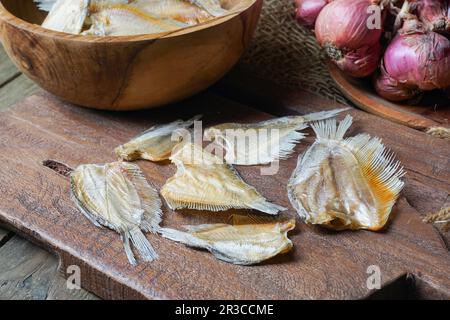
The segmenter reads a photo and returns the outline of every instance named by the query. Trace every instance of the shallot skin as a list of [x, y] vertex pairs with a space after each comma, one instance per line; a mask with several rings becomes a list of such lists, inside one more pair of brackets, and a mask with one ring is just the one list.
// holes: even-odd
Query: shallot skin
[[337, 66], [347, 74], [353, 77], [360, 78], [365, 77], [373, 73], [378, 65], [380, 58], [382, 50], [381, 44], [377, 42], [372, 46], [364, 46], [356, 50], [351, 51], [347, 53], [341, 58], [334, 61]]
[[450, 41], [444, 36], [434, 32], [410, 29], [401, 30], [388, 46], [384, 55], [384, 63], [385, 69], [389, 76], [410, 87], [415, 87], [421, 90], [425, 91], [437, 89], [442, 89], [450, 86]]
[[433, 31], [440, 32], [450, 32], [449, 9], [450, 0], [416, 0], [417, 6], [417, 14], [420, 20], [427, 25], [428, 29]]
[[[324, 48], [327, 54], [338, 66], [342, 71], [354, 77], [365, 77], [371, 74], [377, 69], [381, 55], [380, 39], [383, 31], [382, 26], [373, 28], [369, 28], [368, 22], [371, 15], [369, 7], [378, 5], [378, 1], [374, 0], [335, 0], [324, 7], [321, 11], [317, 19], [315, 27], [315, 32], [318, 43]], [[380, 19], [381, 25], [384, 17], [380, 6], [380, 11], [381, 15]]]
[[296, 10], [295, 10], [297, 22], [302, 25], [310, 28], [314, 28], [316, 20], [318, 16], [321, 11], [328, 3], [333, 0], [296, 0], [295, 2], [296, 6]]
[[390, 76], [386, 71], [382, 63], [380, 73], [375, 78], [374, 82], [374, 86], [376, 91], [379, 95], [387, 100], [396, 102], [408, 100], [415, 98], [421, 91], [416, 90], [405, 85]]

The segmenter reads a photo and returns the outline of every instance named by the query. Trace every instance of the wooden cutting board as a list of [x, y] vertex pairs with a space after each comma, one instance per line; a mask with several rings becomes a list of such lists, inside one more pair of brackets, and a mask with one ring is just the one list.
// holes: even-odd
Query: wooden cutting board
[[[127, 113], [112, 113], [84, 109], [64, 103], [45, 93], [32, 96], [0, 115], [0, 190], [1, 194], [0, 219], [4, 225], [57, 254], [61, 261], [61, 271], [65, 272], [70, 264], [80, 267], [82, 286], [103, 298], [194, 299], [300, 299], [323, 298], [408, 297], [450, 298], [450, 258], [444, 242], [433, 226], [423, 223], [419, 212], [408, 203], [423, 201], [439, 206], [444, 194], [448, 197], [450, 186], [449, 158], [450, 152], [447, 142], [427, 136], [417, 131], [385, 121], [357, 110], [350, 111], [356, 120], [350, 134], [364, 131], [382, 136], [387, 146], [395, 152], [408, 170], [407, 186], [393, 213], [393, 219], [385, 231], [378, 233], [363, 231], [337, 233], [299, 223], [290, 235], [295, 247], [293, 251], [256, 266], [238, 266], [218, 261], [208, 252], [192, 249], [154, 235], [147, 235], [161, 257], [157, 261], [131, 266], [126, 259], [119, 235], [110, 230], [96, 228], [75, 208], [69, 197], [69, 182], [64, 170], [85, 163], [102, 163], [116, 160], [112, 149], [155, 123], [162, 123], [179, 118], [186, 118], [200, 113], [204, 115], [205, 125], [228, 121], [251, 122], [271, 118], [270, 114], [262, 112], [210, 91], [184, 102], [158, 110]], [[297, 157], [313, 140], [312, 135], [297, 147], [295, 155], [282, 163], [279, 172], [276, 176], [260, 176], [260, 167], [237, 167], [244, 179], [256, 187], [270, 200], [289, 208], [285, 215], [296, 216], [286, 196], [286, 183], [295, 166]], [[179, 228], [183, 225], [229, 221], [230, 215], [239, 211], [216, 213], [187, 210], [173, 212], [164, 205], [164, 226]], [[139, 164], [150, 181], [160, 188], [176, 170], [170, 163], [157, 164], [140, 160]], [[279, 109], [278, 112], [307, 112], [335, 107], [333, 103], [309, 95], [301, 101], [309, 101], [305, 108]], [[381, 290], [369, 289], [367, 283], [371, 266], [376, 266], [381, 271]], [[53, 161], [64, 164], [58, 167]]]

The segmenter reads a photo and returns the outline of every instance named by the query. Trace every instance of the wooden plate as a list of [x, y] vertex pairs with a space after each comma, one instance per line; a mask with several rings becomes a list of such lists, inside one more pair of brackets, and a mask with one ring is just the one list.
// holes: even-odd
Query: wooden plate
[[444, 95], [435, 92], [429, 93], [421, 100], [419, 105], [414, 106], [390, 102], [378, 96], [369, 80], [351, 78], [343, 74], [335, 65], [328, 63], [328, 67], [332, 78], [345, 96], [358, 107], [366, 111], [413, 128], [425, 131], [431, 128], [440, 127], [450, 128], [450, 101]]

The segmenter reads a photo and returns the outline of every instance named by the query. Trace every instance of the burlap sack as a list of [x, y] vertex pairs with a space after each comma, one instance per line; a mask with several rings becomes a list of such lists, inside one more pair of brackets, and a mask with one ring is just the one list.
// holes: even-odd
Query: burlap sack
[[295, 6], [293, 0], [264, 0], [264, 4], [260, 22], [254, 38], [248, 52], [244, 57], [243, 62], [259, 76], [270, 79], [281, 85], [293, 88], [300, 88], [345, 104], [349, 104], [330, 77], [320, 49], [316, 42], [312, 31], [300, 26], [295, 19]]

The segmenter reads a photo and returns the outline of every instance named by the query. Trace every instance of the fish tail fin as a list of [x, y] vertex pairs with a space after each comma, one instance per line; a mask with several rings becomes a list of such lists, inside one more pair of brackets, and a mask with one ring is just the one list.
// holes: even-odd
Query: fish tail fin
[[265, 199], [266, 198], [261, 197], [261, 199], [249, 205], [250, 208], [269, 214], [274, 215], [278, 214], [280, 211], [284, 211], [288, 209], [284, 207], [270, 202]]
[[40, 10], [46, 11], [50, 11], [55, 3], [57, 1], [55, 0], [34, 0], [34, 1]]
[[[302, 132], [292, 131], [292, 132], [288, 134], [285, 138], [280, 141], [279, 147], [276, 154], [272, 155], [271, 159], [279, 160], [283, 160], [289, 158], [292, 154], [297, 143], [298, 143], [307, 136], [306, 135], [306, 134]], [[308, 125], [301, 125], [295, 130], [301, 130], [305, 129]]]
[[169, 228], [160, 228], [159, 231], [162, 237], [166, 238], [170, 240], [185, 244], [192, 247], [203, 248], [207, 247], [207, 243], [204, 241], [194, 236], [188, 232], [185, 232]]
[[353, 121], [352, 116], [348, 115], [337, 125], [337, 119], [332, 119], [324, 120], [311, 124], [311, 127], [314, 131], [318, 139], [343, 140], [343, 137], [350, 127]]
[[261, 224], [265, 224], [272, 223], [278, 221], [278, 217], [264, 215], [264, 216], [251, 213], [246, 215], [238, 214], [234, 214], [230, 217], [231, 219], [231, 224], [235, 226], [238, 225]]
[[135, 265], [136, 265], [136, 260], [131, 248], [128, 235], [124, 234], [122, 234], [122, 240], [124, 247], [125, 252], [130, 264]]
[[350, 107], [345, 108], [335, 109], [327, 111], [323, 111], [312, 113], [302, 116], [304, 122], [310, 122], [328, 119], [332, 118], [336, 116], [340, 113], [346, 111], [350, 109]]
[[[128, 246], [129, 247], [128, 239], [130, 239], [134, 246], [137, 250], [144, 261], [152, 261], [158, 258], [158, 255], [145, 236], [139, 228], [133, 228], [126, 234]], [[126, 248], [125, 248], [128, 257], [131, 263], [129, 252], [133, 255], [130, 248], [128, 253]], [[133, 258], [134, 260], [134, 255]]]

